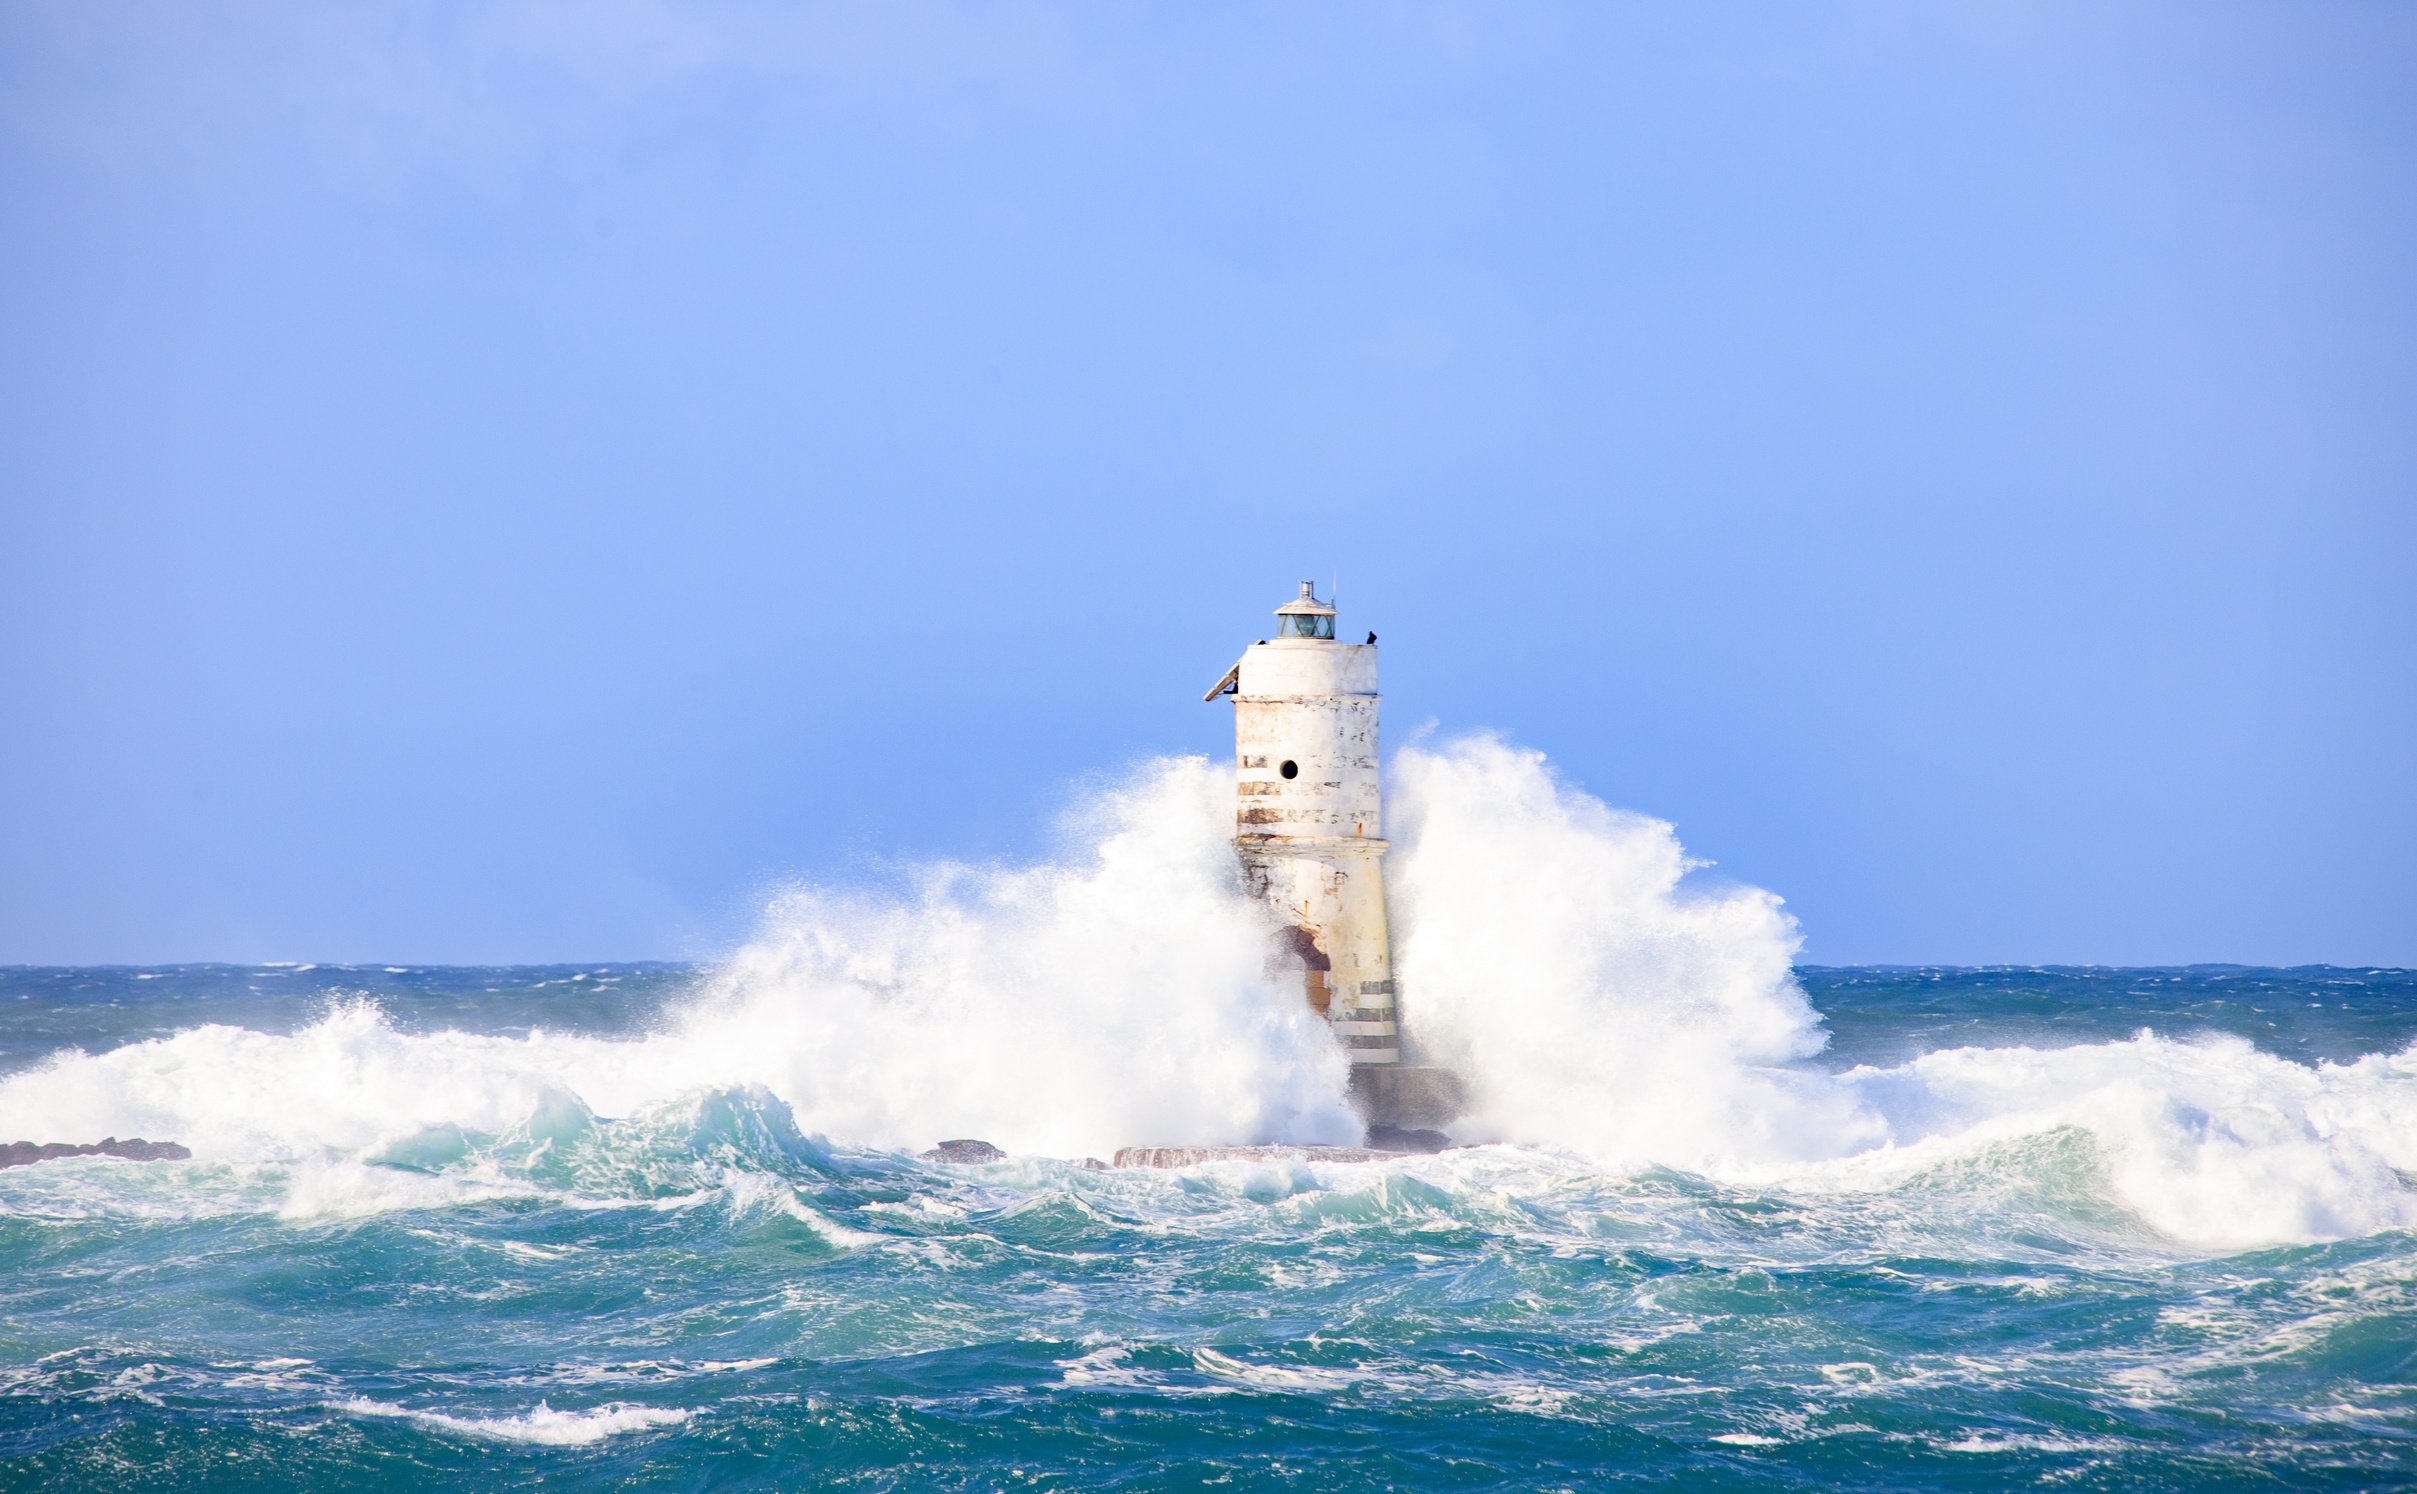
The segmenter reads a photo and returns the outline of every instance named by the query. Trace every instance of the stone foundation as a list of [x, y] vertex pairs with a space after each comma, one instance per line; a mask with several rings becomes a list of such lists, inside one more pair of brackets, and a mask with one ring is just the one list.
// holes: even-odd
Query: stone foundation
[[1465, 1092], [1457, 1076], [1447, 1069], [1422, 1065], [1360, 1065], [1351, 1069], [1351, 1103], [1369, 1126], [1409, 1129], [1442, 1128], [1458, 1117], [1465, 1107]]

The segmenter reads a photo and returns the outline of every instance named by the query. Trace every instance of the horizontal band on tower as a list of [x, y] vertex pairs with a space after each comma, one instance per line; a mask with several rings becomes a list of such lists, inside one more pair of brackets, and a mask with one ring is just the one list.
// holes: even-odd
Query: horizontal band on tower
[[[1265, 703], [1293, 703], [1322, 704], [1345, 701], [1375, 701], [1381, 698], [1380, 692], [1332, 691], [1283, 695], [1243, 694], [1237, 690], [1234, 698], [1238, 704]], [[1366, 647], [1366, 645], [1347, 645], [1351, 647]]]
[[1372, 1021], [1339, 1020], [1331, 1024], [1335, 1031], [1348, 1037], [1374, 1037], [1391, 1041], [1396, 1035], [1396, 1024], [1390, 1020]]
[[1234, 839], [1238, 848], [1245, 853], [1280, 849], [1292, 852], [1347, 852], [1365, 854], [1383, 854], [1390, 842], [1378, 837], [1342, 836], [1281, 835], [1261, 833], [1236, 834]]

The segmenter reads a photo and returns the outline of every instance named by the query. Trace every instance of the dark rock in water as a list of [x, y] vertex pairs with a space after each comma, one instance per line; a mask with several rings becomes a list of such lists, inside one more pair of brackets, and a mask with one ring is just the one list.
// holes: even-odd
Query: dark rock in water
[[989, 1143], [976, 1139], [957, 1139], [944, 1141], [934, 1148], [920, 1154], [922, 1160], [942, 1163], [964, 1165], [987, 1163], [1005, 1160], [1007, 1154]]
[[1376, 1150], [1399, 1153], [1438, 1153], [1454, 1145], [1449, 1136], [1438, 1130], [1408, 1128], [1379, 1124], [1368, 1127], [1366, 1145]]
[[189, 1149], [175, 1142], [152, 1142], [139, 1138], [122, 1141], [111, 1136], [95, 1144], [13, 1142], [0, 1146], [0, 1168], [20, 1166], [72, 1156], [99, 1155], [134, 1161], [183, 1160], [191, 1156]]

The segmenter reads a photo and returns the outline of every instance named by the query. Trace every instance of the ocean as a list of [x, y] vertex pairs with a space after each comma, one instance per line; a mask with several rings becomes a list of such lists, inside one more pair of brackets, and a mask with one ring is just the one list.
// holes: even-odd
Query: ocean
[[[1055, 857], [1026, 867], [927, 866], [782, 895], [746, 946], [708, 963], [486, 967], [283, 965], [0, 969], [0, 1141], [176, 1140], [187, 1160], [77, 1157], [0, 1170], [0, 1487], [25, 1488], [1587, 1489], [1607, 1486], [2166, 1489], [2381, 1488], [2417, 1484], [2417, 971], [2339, 968], [1826, 968], [1794, 961], [1801, 933], [1772, 895], [1711, 880], [1660, 822], [1611, 810], [1555, 780], [1539, 758], [1480, 741], [1405, 760], [1394, 874], [1405, 1019], [1472, 1087], [1454, 1150], [1366, 1163], [1297, 1155], [1159, 1171], [1091, 1166], [1123, 1144], [1353, 1141], [1340, 1061], [1278, 969], [1220, 839], [1228, 803], [1207, 764], [1154, 764], [1070, 817]], [[965, 1167], [918, 1156], [953, 1136], [992, 1140], [1008, 1158]]]

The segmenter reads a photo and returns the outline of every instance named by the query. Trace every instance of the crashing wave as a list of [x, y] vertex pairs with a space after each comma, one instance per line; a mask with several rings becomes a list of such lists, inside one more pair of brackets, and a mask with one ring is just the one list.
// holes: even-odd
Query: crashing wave
[[[931, 866], [898, 895], [802, 887], [776, 901], [758, 935], [652, 1032], [635, 1038], [401, 1032], [370, 1002], [347, 1002], [288, 1036], [210, 1025], [99, 1054], [70, 1052], [0, 1080], [0, 1134], [174, 1136], [203, 1163], [274, 1173], [275, 1208], [296, 1217], [444, 1206], [533, 1189], [630, 1198], [676, 1197], [734, 1175], [826, 1167], [816, 1136], [903, 1153], [948, 1136], [982, 1136], [1016, 1153], [1082, 1158], [1140, 1144], [1345, 1145], [1360, 1141], [1339, 1052], [1288, 981], [1266, 969], [1269, 915], [1240, 885], [1230, 848], [1230, 784], [1202, 759], [1156, 763], [1085, 807], [1064, 860], [1027, 867]], [[1820, 1018], [1789, 971], [1798, 933], [1774, 895], [1704, 884], [1667, 823], [1616, 811], [1558, 779], [1540, 754], [1484, 738], [1402, 752], [1395, 762], [1396, 848], [1389, 862], [1405, 1014], [1415, 1036], [1468, 1079], [1473, 1105], [1461, 1138], [1544, 1145], [1621, 1175], [1662, 1167], [1757, 1188], [1881, 1195], [2044, 1135], [2087, 1136], [2091, 1185], [2166, 1237], [2218, 1247], [2332, 1238], [2417, 1222], [2417, 1052], [2303, 1066], [2230, 1038], [1957, 1049], [1831, 1075], [1807, 1061], [1826, 1041]]]

